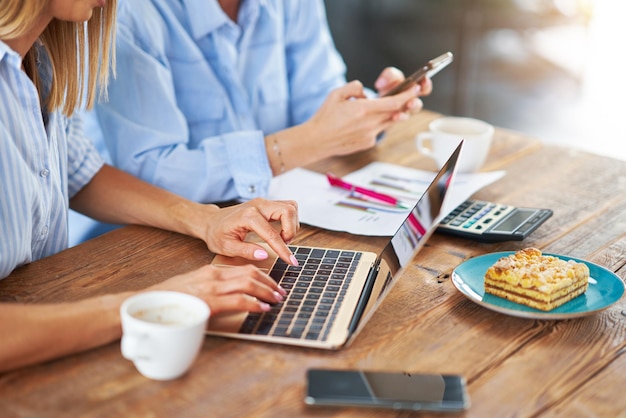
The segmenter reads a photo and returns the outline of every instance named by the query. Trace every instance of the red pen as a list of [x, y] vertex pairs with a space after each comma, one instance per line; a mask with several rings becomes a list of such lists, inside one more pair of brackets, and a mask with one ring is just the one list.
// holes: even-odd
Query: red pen
[[391, 196], [384, 194], [368, 189], [351, 184], [334, 175], [330, 173], [326, 174], [328, 180], [331, 185], [337, 187], [352, 191], [357, 192], [363, 195], [371, 198], [377, 200], [399, 207], [404, 207], [400, 204], [399, 200]]

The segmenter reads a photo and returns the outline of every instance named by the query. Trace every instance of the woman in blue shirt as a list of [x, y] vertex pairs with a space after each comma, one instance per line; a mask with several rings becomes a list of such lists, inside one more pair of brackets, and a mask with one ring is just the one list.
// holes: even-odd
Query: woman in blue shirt
[[[432, 85], [429, 79], [416, 88], [389, 98], [369, 98], [360, 81], [346, 82], [344, 64], [332, 41], [322, 0], [126, 0], [119, 3], [118, 15], [117, 50], [117, 77], [110, 83], [109, 100], [96, 104], [96, 113], [114, 165], [147, 181], [199, 202], [216, 202], [267, 196], [270, 180], [274, 175], [330, 157], [349, 154], [373, 147], [379, 134], [396, 121], [407, 117], [409, 112], [421, 109], [422, 104], [417, 96], [430, 93]], [[399, 70], [387, 67], [375, 83], [382, 94], [405, 78]], [[94, 129], [90, 133], [96, 139], [100, 134]]]
[[[83, 134], [80, 120], [72, 113], [85, 95], [88, 106], [94, 102], [98, 81], [102, 86], [107, 82], [108, 64], [98, 69], [99, 62], [109, 63], [109, 46], [114, 30], [115, 0], [3, 0], [0, 12], [0, 188], [2, 195], [0, 206], [0, 278], [5, 277], [16, 267], [63, 250], [67, 245], [68, 205], [81, 212], [106, 222], [143, 224], [187, 234], [205, 241], [211, 251], [263, 260], [268, 255], [261, 247], [242, 240], [247, 231], [256, 231], [284, 259], [293, 265], [298, 263], [284, 242], [293, 238], [298, 229], [297, 208], [294, 202], [272, 202], [260, 199], [227, 209], [192, 202], [146, 183], [103, 163], [101, 158]], [[128, 292], [57, 305], [0, 303], [0, 371], [87, 349], [113, 341], [121, 336], [119, 308], [123, 300], [133, 293]], [[224, 269], [208, 266], [174, 277], [151, 288], [193, 292], [209, 304], [213, 313], [226, 310], [267, 311], [270, 303], [281, 300], [285, 293], [271, 278], [252, 267]], [[281, 221], [282, 233], [275, 232], [269, 221]], [[87, 71], [91, 77], [84, 83], [83, 76]], [[84, 45], [89, 45], [89, 53], [85, 54]]]

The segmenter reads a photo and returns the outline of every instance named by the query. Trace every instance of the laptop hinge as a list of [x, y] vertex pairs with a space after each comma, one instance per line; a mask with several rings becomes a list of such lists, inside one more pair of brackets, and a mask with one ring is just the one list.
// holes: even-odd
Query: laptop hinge
[[361, 319], [369, 300], [380, 269], [380, 259], [377, 259], [373, 266], [371, 268], [365, 282], [351, 321], [348, 328], [349, 335], [353, 334], [357, 327]]

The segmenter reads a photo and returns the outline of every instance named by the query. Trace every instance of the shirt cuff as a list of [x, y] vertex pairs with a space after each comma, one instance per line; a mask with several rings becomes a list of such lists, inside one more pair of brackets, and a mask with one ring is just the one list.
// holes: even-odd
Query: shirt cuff
[[233, 178], [234, 184], [238, 194], [242, 199], [247, 200], [259, 197], [266, 197], [269, 190], [269, 185], [272, 178], [272, 171], [267, 156], [267, 152], [265, 146], [264, 134], [260, 131], [246, 131], [244, 132], [235, 132], [223, 135], [228, 159], [228, 165]]

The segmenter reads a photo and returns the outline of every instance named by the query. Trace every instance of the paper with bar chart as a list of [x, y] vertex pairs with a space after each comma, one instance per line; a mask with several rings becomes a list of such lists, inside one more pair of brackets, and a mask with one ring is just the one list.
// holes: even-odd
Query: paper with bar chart
[[[268, 198], [276, 200], [294, 200], [298, 202], [300, 222], [330, 230], [343, 231], [359, 235], [382, 236], [389, 236], [394, 234], [406, 218], [409, 211], [415, 204], [437, 173], [380, 162], [374, 162], [341, 178], [346, 182], [396, 198], [400, 202], [395, 205], [373, 199], [365, 195], [340, 188], [331, 186], [324, 174], [300, 168], [294, 169], [274, 178], [271, 183]], [[477, 191], [505, 175], [503, 170], [483, 173], [457, 174], [451, 193], [444, 206], [444, 215], [451, 211]]]

